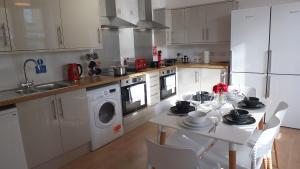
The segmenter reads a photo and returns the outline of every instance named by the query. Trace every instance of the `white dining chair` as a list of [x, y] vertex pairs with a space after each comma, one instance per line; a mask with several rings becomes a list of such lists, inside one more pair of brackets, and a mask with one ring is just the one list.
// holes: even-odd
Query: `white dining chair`
[[[281, 122], [279, 118], [275, 115], [273, 115], [266, 125], [264, 130], [256, 132], [257, 137], [256, 141], [252, 139], [247, 145], [237, 146], [237, 164], [238, 168], [245, 169], [260, 169], [262, 163], [264, 158], [271, 152], [272, 148], [273, 142], [279, 131]], [[228, 168], [228, 149], [229, 144], [226, 142], [218, 141], [211, 149], [205, 157], [205, 158], [216, 161], [216, 162], [220, 163], [222, 168]], [[264, 161], [267, 162], [269, 161]]]
[[218, 165], [211, 161], [207, 160], [201, 160], [197, 155], [192, 149], [177, 148], [166, 145], [160, 145], [153, 142], [148, 139], [146, 139], [147, 148], [148, 168], [153, 169], [151, 168], [160, 169], [221, 169]]
[[256, 89], [252, 87], [247, 86], [231, 85], [229, 87], [228, 85], [228, 90], [229, 92], [234, 90], [239, 91], [239, 92], [244, 94], [245, 96], [250, 97], [256, 97]]
[[[284, 120], [289, 107], [287, 103], [285, 102], [280, 102], [275, 111], [275, 116], [279, 118], [281, 122], [282, 121]], [[279, 131], [273, 142], [274, 152], [276, 163], [278, 169], [280, 168], [279, 158], [279, 154], [278, 145], [279, 135], [280, 131]]]

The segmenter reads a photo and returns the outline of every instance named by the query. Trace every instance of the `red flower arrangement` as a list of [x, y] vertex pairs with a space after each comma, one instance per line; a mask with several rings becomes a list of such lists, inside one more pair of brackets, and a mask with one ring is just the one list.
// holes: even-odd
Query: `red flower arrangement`
[[213, 87], [213, 91], [214, 93], [222, 95], [224, 92], [228, 92], [228, 85], [224, 83], [220, 83], [214, 86]]

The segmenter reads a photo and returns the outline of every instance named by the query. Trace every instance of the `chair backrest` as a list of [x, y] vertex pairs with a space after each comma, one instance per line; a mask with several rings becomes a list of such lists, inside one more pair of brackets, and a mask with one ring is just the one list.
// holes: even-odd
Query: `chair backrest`
[[281, 122], [279, 118], [275, 115], [273, 115], [266, 125], [265, 129], [264, 130], [259, 137], [254, 145], [252, 152], [252, 157], [253, 159], [262, 157], [268, 153], [272, 148], [273, 142], [279, 131]]
[[229, 87], [229, 91], [235, 90], [239, 91], [245, 95], [245, 96], [250, 97], [256, 97], [256, 89], [252, 87], [246, 86], [230, 85]]
[[172, 108], [172, 104], [169, 102], [171, 101], [165, 100], [163, 101], [162, 101], [155, 105], [154, 108], [155, 113], [158, 114], [166, 112], [170, 109], [171, 106]]
[[281, 122], [283, 121], [285, 117], [289, 106], [288, 105], [286, 102], [280, 102], [276, 109], [274, 115], [275, 113], [275, 116], [279, 118]]
[[181, 149], [169, 146], [163, 145], [161, 145], [154, 143], [148, 139], [146, 139], [147, 146], [148, 164], [149, 166], [154, 167], [156, 168], [154, 169], [195, 169], [199, 168], [199, 162], [196, 154], [193, 150], [189, 149]]

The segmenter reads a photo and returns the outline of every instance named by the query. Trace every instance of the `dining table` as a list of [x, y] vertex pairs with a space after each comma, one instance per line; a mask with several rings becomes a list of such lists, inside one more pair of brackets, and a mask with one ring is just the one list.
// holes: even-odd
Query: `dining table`
[[233, 108], [232, 104], [228, 103], [224, 104], [219, 106], [219, 107], [209, 111], [206, 116], [208, 118], [212, 118], [216, 117], [220, 120], [214, 131], [210, 132], [211, 128], [209, 127], [201, 129], [189, 129], [181, 125], [182, 121], [188, 117], [182, 116], [177, 116], [173, 114], [170, 114], [170, 111], [163, 112], [150, 119], [150, 122], [156, 124], [158, 128], [157, 129], [157, 139], [158, 143], [162, 145], [166, 143], [166, 128], [172, 128], [177, 130], [181, 130], [185, 132], [188, 132], [215, 139], [216, 140], [221, 140], [227, 142], [229, 145], [228, 154], [229, 152], [229, 162], [228, 160], [229, 169], [237, 169], [237, 157], [236, 155], [237, 145], [245, 145], [250, 138], [254, 131], [258, 129], [262, 130], [264, 123], [264, 117], [266, 112], [266, 108], [254, 109], [256, 110], [250, 109], [246, 109], [256, 121], [252, 124], [248, 125], [233, 125], [225, 124], [222, 120], [222, 116], [227, 113], [231, 111]]

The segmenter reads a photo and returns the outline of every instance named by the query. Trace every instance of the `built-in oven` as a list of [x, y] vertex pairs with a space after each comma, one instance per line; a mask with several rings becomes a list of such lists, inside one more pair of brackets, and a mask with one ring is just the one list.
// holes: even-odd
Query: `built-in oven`
[[162, 100], [170, 97], [176, 95], [176, 69], [172, 68], [171, 69], [167, 69], [162, 71], [160, 71], [160, 99]]
[[143, 75], [141, 76], [133, 77], [128, 79], [122, 80], [121, 83], [121, 95], [122, 101], [123, 116], [127, 116], [137, 111], [146, 107], [147, 105], [146, 85], [146, 83], [145, 79], [146, 79], [145, 75]]

